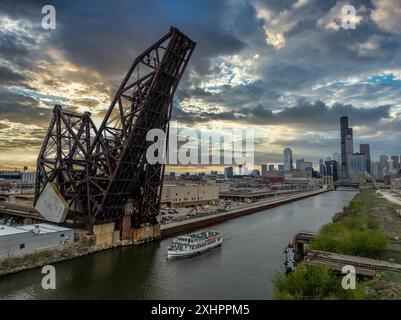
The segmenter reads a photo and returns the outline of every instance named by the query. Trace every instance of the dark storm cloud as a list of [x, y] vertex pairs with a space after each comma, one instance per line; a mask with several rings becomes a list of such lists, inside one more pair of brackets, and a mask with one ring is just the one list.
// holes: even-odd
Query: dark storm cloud
[[[176, 95], [173, 117], [190, 125], [216, 120], [224, 120], [253, 125], [277, 125], [300, 129], [313, 135], [324, 135], [327, 130], [338, 130], [338, 117], [348, 114], [352, 125], [363, 126], [379, 150], [390, 150], [400, 146], [398, 138], [401, 125], [400, 83], [368, 82], [369, 77], [401, 69], [401, 42], [400, 31], [395, 30], [390, 20], [398, 17], [387, 12], [370, 17], [372, 12], [377, 9], [377, 1], [352, 0], [351, 4], [357, 7], [362, 19], [355, 30], [331, 29], [326, 26], [334, 18], [332, 8], [339, 9], [342, 2], [334, 0], [321, 1], [269, 0], [209, 0], [101, 1], [91, 2], [52, 1], [57, 13], [57, 30], [41, 30], [43, 1], [25, 1], [3, 0], [0, 4], [0, 13], [16, 21], [25, 21], [29, 26], [22, 25], [18, 32], [0, 32], [0, 58], [10, 63], [0, 67], [0, 119], [46, 127], [52, 110], [40, 108], [36, 99], [9, 91], [9, 86], [18, 86], [44, 95], [49, 94], [44, 87], [54, 93], [61, 84], [78, 86], [72, 99], [75, 105], [96, 108], [97, 91], [104, 92], [117, 87], [135, 56], [167, 32], [171, 25], [175, 25], [198, 43], [187, 72], [181, 82]], [[52, 74], [51, 64], [58, 65], [47, 52], [48, 48], [60, 51], [64, 60], [83, 71], [78, 73], [66, 71], [56, 79], [49, 77], [42, 81], [30, 82], [29, 76], [40, 78], [40, 73]], [[320, 152], [316, 149], [338, 148], [337, 141], [312, 140], [307, 135], [277, 142]], [[266, 41], [266, 31], [282, 37], [284, 42], [279, 48]], [[186, 112], [184, 99], [195, 104], [192, 108], [201, 112]], [[39, 60], [49, 62], [45, 70], [37, 70]], [[91, 78], [92, 70], [102, 76], [95, 81]], [[237, 67], [235, 81], [230, 81], [230, 73]], [[269, 11], [270, 17], [264, 19], [260, 8]], [[79, 86], [91, 82], [91, 87]]]
[[27, 79], [21, 74], [17, 73], [6, 67], [2, 66], [0, 66], [0, 84], [2, 85], [6, 85], [18, 83], [18, 82]]
[[369, 108], [356, 108], [351, 105], [346, 105], [336, 102], [332, 107], [319, 100], [314, 103], [310, 103], [306, 101], [299, 101], [296, 106], [289, 108], [285, 108], [280, 111], [275, 113], [268, 109], [260, 105], [253, 108], [243, 108], [236, 111], [232, 111], [219, 113], [210, 113], [202, 112], [198, 113], [186, 112], [180, 108], [176, 107], [173, 114], [173, 119], [187, 123], [192, 123], [194, 120], [200, 122], [207, 122], [212, 120], [233, 121], [239, 121], [250, 124], [267, 125], [291, 125], [299, 127], [329, 130], [338, 128], [338, 122], [340, 117], [344, 115], [350, 117], [354, 125], [373, 125], [383, 119], [390, 119], [391, 105], [386, 105]]
[[0, 122], [6, 119], [12, 122], [21, 123], [29, 125], [33, 125], [32, 124], [45, 126], [48, 124], [51, 117], [52, 111], [51, 109], [40, 108], [38, 102], [33, 98], [14, 93], [7, 90], [0, 89]]
[[[272, 17], [277, 19], [274, 26], [269, 26], [269, 21], [265, 22], [271, 31], [282, 32], [285, 39], [285, 45], [277, 51], [269, 46], [265, 49], [266, 43], [262, 41], [258, 42], [260, 50], [267, 51], [269, 58], [259, 69], [267, 86], [283, 90], [295, 91], [302, 88], [306, 89], [312, 85], [340, 77], [344, 77], [363, 74], [365, 72], [377, 72], [383, 69], [399, 68], [400, 62], [400, 50], [401, 38], [397, 35], [381, 30], [369, 17], [369, 13], [372, 8], [370, 1], [355, 1], [351, 2], [359, 9], [361, 5], [366, 9], [359, 14], [364, 17], [354, 30], [345, 30], [341, 28], [337, 30], [325, 29], [324, 24], [319, 25], [319, 20], [324, 18], [338, 1], [312, 1], [299, 9], [292, 8], [288, 9], [281, 19], [279, 18], [283, 8], [277, 9], [276, 1], [255, 1], [263, 4], [271, 11]], [[371, 41], [374, 35], [377, 48], [369, 47], [363, 51], [364, 45]], [[296, 23], [288, 31], [285, 27], [291, 23]]]
[[[156, 1], [120, 1], [114, 4], [109, 1], [83, 2], [76, 2], [54, 1], [50, 4], [55, 5], [57, 16], [57, 30], [51, 30], [51, 44], [64, 50], [66, 57], [76, 64], [85, 66], [109, 76], [118, 76], [127, 69], [134, 57], [170, 30], [170, 26], [174, 25], [181, 29], [198, 43], [197, 49], [190, 63], [203, 73], [208, 71], [208, 59], [215, 56], [235, 53], [241, 50], [244, 44], [229, 31], [221, 28], [219, 21], [224, 12], [226, 5], [225, 1], [204, 0], [182, 1], [175, 0], [171, 1], [158, 0]], [[39, 24], [42, 18], [41, 9], [44, 4], [40, 1], [26, 1], [22, 11], [16, 10], [14, 1], [6, 1], [2, 7], [5, 12], [13, 16], [22, 17]]]

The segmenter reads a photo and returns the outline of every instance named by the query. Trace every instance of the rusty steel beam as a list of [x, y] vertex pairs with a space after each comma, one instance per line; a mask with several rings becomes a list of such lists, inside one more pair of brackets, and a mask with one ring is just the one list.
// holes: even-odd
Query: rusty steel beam
[[123, 213], [123, 207], [130, 198], [134, 205], [133, 225], [139, 225], [144, 223], [155, 224], [159, 210], [164, 168], [164, 164], [150, 165], [146, 159], [146, 150], [151, 143], [145, 140], [147, 132], [152, 129], [160, 129], [167, 132], [170, 118], [174, 93], [185, 70], [196, 44], [173, 26], [168, 33], [136, 58], [116, 93], [99, 128], [95, 127], [89, 113], [81, 114], [65, 111], [59, 106], [55, 106], [53, 116], [37, 161], [37, 177], [35, 197], [35, 203], [47, 182], [53, 181], [70, 206], [69, 218], [91, 225], [97, 223], [119, 221]]

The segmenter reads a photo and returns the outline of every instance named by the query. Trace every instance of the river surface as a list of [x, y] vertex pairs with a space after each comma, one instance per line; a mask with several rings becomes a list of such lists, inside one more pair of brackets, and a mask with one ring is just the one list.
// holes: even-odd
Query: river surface
[[41, 284], [42, 278], [41, 269], [36, 269], [0, 278], [0, 299], [7, 299], [272, 299], [274, 288], [272, 280], [277, 271], [284, 271], [284, 256], [283, 251], [298, 231], [318, 231], [322, 225], [328, 223], [336, 212], [340, 211], [354, 196], [357, 192], [347, 191], [333, 191], [224, 222], [218, 225], [224, 236], [223, 246], [198, 256], [179, 260], [166, 260], [166, 250], [172, 239], [165, 239], [159, 242], [139, 247], [127, 247], [103, 251], [95, 254], [56, 264], [56, 290], [43, 290]]

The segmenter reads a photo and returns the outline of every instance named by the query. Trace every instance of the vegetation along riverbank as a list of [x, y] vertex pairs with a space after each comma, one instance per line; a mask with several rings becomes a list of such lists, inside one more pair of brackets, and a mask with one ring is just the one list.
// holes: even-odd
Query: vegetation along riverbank
[[[401, 218], [398, 211], [401, 207], [383, 198], [376, 190], [368, 189], [362, 189], [343, 210], [334, 216], [331, 223], [324, 225], [321, 229], [319, 235], [310, 242], [310, 250], [316, 250], [377, 259], [398, 263], [401, 263]], [[357, 280], [356, 289], [344, 290], [341, 285], [342, 275], [335, 273], [327, 266], [307, 266], [302, 262], [297, 265], [295, 272], [285, 275], [278, 273], [274, 279], [276, 299], [401, 299], [401, 275], [387, 272], [378, 272], [374, 278], [369, 280]]]

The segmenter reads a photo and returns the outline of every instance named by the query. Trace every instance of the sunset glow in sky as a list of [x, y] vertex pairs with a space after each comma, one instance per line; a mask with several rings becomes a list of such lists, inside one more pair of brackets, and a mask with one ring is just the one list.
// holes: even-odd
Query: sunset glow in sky
[[[340, 151], [339, 116], [347, 115], [354, 130], [355, 149], [362, 143], [370, 143], [374, 160], [381, 154], [401, 155], [401, 0], [342, 1], [334, 0], [178, 0], [130, 1], [85, 1], [1, 1], [0, 8], [0, 169], [20, 169], [27, 164], [32, 171], [55, 103], [77, 112], [90, 111], [98, 124], [135, 56], [167, 32], [173, 24], [199, 44], [176, 93], [173, 116], [180, 126], [225, 133], [230, 128], [255, 128], [255, 161], [259, 163], [282, 161], [282, 149], [291, 147], [295, 158], [304, 158], [315, 162]], [[41, 7], [51, 3], [57, 10], [56, 30], [43, 30]], [[346, 3], [356, 7], [355, 29], [343, 30], [341, 9]]]

